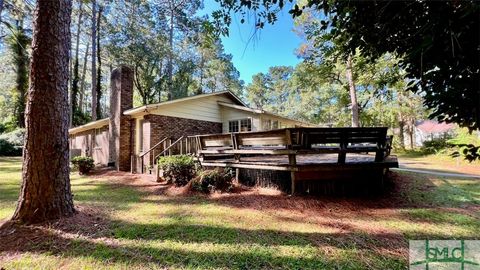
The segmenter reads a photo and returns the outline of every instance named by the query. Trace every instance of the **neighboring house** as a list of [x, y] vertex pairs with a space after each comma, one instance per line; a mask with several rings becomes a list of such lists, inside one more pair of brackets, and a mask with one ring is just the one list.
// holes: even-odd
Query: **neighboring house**
[[[448, 138], [454, 135], [455, 125], [442, 122], [442, 123], [432, 120], [423, 120], [419, 121], [415, 124], [414, 133], [414, 146], [421, 147], [425, 141], [429, 141], [433, 139]], [[405, 137], [409, 144], [410, 142], [409, 136], [406, 135]]]
[[310, 126], [309, 124], [283, 117], [260, 110], [250, 108], [230, 91], [225, 91], [199, 95], [133, 108], [133, 72], [127, 67], [123, 66], [112, 72], [110, 100], [110, 118], [106, 118], [73, 128], [69, 130], [71, 155], [92, 156], [97, 165], [114, 165], [120, 170], [127, 171], [131, 170], [132, 162], [132, 156], [139, 156], [166, 137], [174, 140], [182, 136], [205, 134], [256, 131], [260, 131], [280, 128], [300, 126]]

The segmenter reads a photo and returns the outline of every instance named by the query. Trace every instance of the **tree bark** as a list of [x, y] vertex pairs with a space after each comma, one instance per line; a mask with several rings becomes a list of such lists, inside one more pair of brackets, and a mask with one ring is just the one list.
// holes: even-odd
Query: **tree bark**
[[360, 126], [359, 117], [359, 108], [357, 100], [356, 90], [355, 83], [353, 78], [352, 57], [353, 56], [349, 55], [347, 60], [346, 71], [346, 76], [348, 83], [351, 102], [352, 120], [352, 127], [358, 127]]
[[71, 191], [69, 173], [68, 123], [69, 119], [68, 91], [70, 38], [70, 20], [72, 4], [71, 0], [38, 0], [33, 17], [33, 26], [32, 56], [30, 70], [30, 83], [26, 113], [26, 131], [23, 158], [22, 185], [17, 207], [12, 219], [24, 223], [35, 223], [64, 216], [70, 216], [75, 213]]
[[96, 28], [97, 30], [96, 23], [96, 11], [97, 7], [96, 0], [92, 0], [92, 30], [91, 28], [92, 34], [92, 55], [91, 64], [92, 94], [92, 104], [91, 109], [92, 109], [91, 113], [92, 119], [93, 121], [97, 120], [97, 102], [96, 79], [96, 52], [97, 48], [96, 47]]

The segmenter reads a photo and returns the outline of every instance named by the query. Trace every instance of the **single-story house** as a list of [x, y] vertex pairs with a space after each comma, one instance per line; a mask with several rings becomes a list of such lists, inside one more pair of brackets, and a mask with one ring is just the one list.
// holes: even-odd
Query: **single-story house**
[[140, 155], [165, 138], [175, 139], [184, 136], [206, 134], [257, 131], [299, 126], [311, 126], [310, 124], [294, 120], [261, 110], [248, 107], [243, 101], [230, 91], [226, 91], [204, 94], [133, 108], [133, 72], [128, 66], [121, 66], [113, 71], [111, 77], [110, 108], [110, 117], [69, 129], [70, 147], [71, 155], [91, 156], [97, 165], [114, 165], [118, 170], [129, 171], [136, 165], [132, 165], [133, 157]]
[[[424, 142], [429, 141], [434, 139], [449, 138], [453, 136], [455, 132], [455, 124], [440, 122], [433, 120], [422, 120], [416, 122], [414, 127], [413, 134], [413, 146], [420, 147], [424, 145]], [[407, 144], [410, 144], [410, 136], [406, 133], [404, 138], [405, 138]]]

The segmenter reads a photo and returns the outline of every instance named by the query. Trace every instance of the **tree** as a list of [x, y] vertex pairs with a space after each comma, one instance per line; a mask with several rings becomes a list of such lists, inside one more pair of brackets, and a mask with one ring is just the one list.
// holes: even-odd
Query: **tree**
[[29, 56], [27, 50], [28, 44], [30, 43], [30, 39], [27, 35], [23, 25], [23, 19], [18, 19], [16, 23], [15, 27], [12, 31], [12, 33], [7, 40], [8, 45], [13, 54], [13, 59], [16, 76], [16, 80], [14, 98], [14, 114], [16, 126], [23, 128], [25, 127], [25, 114], [26, 94], [28, 87], [28, 66]]
[[359, 113], [359, 109], [357, 99], [357, 95], [355, 83], [353, 77], [352, 57], [350, 54], [347, 59], [346, 66], [346, 78], [348, 82], [349, 87], [349, 91], [351, 103], [352, 119], [352, 127], [360, 127]]
[[79, 87], [80, 76], [79, 75], [79, 51], [80, 45], [81, 25], [83, 14], [83, 1], [81, 0], [77, 2], [79, 2], [78, 14], [77, 27], [76, 25], [77, 31], [75, 37], [75, 52], [73, 68], [72, 81], [71, 96], [70, 100], [71, 104], [71, 126], [76, 126], [80, 124], [77, 115], [81, 113], [81, 107], [78, 103]]
[[96, 12], [97, 14], [97, 4], [96, 0], [92, 0], [92, 7], [91, 30], [92, 47], [91, 68], [91, 81], [92, 79], [91, 88], [91, 93], [92, 97], [91, 106], [92, 109], [91, 114], [93, 121], [97, 120], [97, 108], [98, 100], [96, 88], [96, 82], [97, 78], [96, 74], [97, 70], [96, 63], [97, 57], [96, 59], [97, 49], [97, 33], [96, 35], [97, 28], [96, 23], [97, 17]]
[[163, 14], [162, 17], [168, 18], [168, 38], [169, 50], [167, 66], [167, 99], [171, 100], [175, 95], [173, 88], [173, 63], [175, 50], [174, 45], [174, 30], [176, 27], [179, 32], [187, 32], [192, 25], [192, 19], [195, 13], [200, 6], [200, 1], [196, 0], [183, 0], [179, 1], [171, 0], [159, 0], [154, 2], [159, 10], [159, 14]]
[[17, 207], [12, 219], [24, 223], [33, 223], [72, 215], [75, 211], [70, 187], [69, 168], [68, 134], [69, 118], [68, 89], [70, 38], [70, 16], [72, 5], [71, 0], [38, 0], [33, 16], [34, 22], [30, 76], [30, 82], [26, 112], [26, 134], [23, 158], [22, 186]]
[[97, 62], [98, 62], [96, 74], [97, 75], [95, 85], [96, 83], [95, 89], [96, 93], [95, 98], [96, 96], [96, 107], [95, 105], [96, 113], [96, 117], [98, 118], [102, 118], [101, 101], [102, 94], [101, 81], [102, 76], [101, 74], [101, 70], [102, 64], [101, 57], [100, 30], [101, 20], [103, 9], [102, 5], [101, 7], [100, 5], [98, 12], [97, 20], [96, 24], [97, 28], [96, 38], [97, 38], [96, 42], [97, 46]]
[[[399, 65], [406, 70], [406, 75], [411, 81], [409, 90], [424, 94], [424, 103], [432, 112], [430, 117], [443, 121], [456, 123], [471, 130], [480, 129], [480, 89], [477, 84], [480, 76], [479, 46], [479, 30], [480, 5], [474, 0], [464, 1], [351, 1], [307, 0], [305, 5], [294, 5], [289, 12], [295, 17], [300, 16], [305, 8], [314, 8], [324, 12], [326, 19], [322, 20], [319, 28], [328, 32], [340, 47], [344, 55], [354, 54], [358, 49], [362, 55], [374, 60], [389, 52], [403, 56]], [[285, 1], [269, 0], [263, 1], [261, 5], [252, 5], [252, 1], [245, 0], [237, 1], [219, 0], [222, 9], [213, 13], [217, 24], [229, 24], [231, 10], [244, 15], [251, 11], [257, 16], [257, 27], [264, 27], [265, 23], [275, 23], [276, 13], [284, 7]], [[229, 28], [223, 27], [221, 31], [226, 32]]]

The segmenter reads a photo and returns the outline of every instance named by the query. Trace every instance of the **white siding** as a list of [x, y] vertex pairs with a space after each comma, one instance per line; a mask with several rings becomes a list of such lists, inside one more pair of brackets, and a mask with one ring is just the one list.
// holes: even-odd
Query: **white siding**
[[233, 108], [225, 107], [224, 106], [221, 108], [222, 118], [223, 133], [228, 133], [229, 131], [229, 121], [250, 118], [252, 119], [252, 131], [259, 131], [260, 129], [260, 122], [259, 115], [255, 113], [237, 109]]
[[156, 109], [151, 111], [151, 114], [161, 115], [175, 117], [198, 120], [204, 121], [217, 122], [219, 123], [222, 122], [221, 106], [217, 103], [220, 101], [223, 102], [227, 102], [231, 103], [233, 101], [225, 95], [219, 95], [217, 96], [209, 96], [204, 98], [200, 98], [171, 104], [167, 104], [163, 105]]

